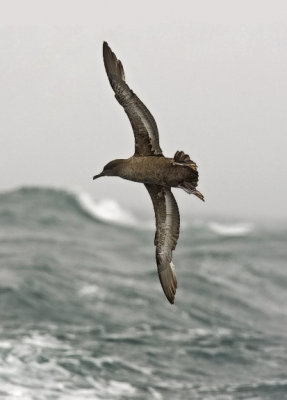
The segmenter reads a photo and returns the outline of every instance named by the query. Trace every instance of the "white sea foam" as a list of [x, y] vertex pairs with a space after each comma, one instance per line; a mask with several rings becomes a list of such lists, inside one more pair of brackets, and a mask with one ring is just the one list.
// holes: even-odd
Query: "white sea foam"
[[[20, 399], [29, 400], [35, 397], [35, 393], [38, 393], [39, 400], [43, 400], [52, 397], [57, 393], [59, 398], [64, 399], [88, 399], [99, 400], [104, 398], [108, 399], [129, 398], [134, 398], [137, 390], [131, 383], [123, 381], [96, 379], [91, 376], [87, 376], [85, 380], [87, 384], [86, 388], [77, 387], [81, 380], [74, 379], [74, 373], [70, 371], [67, 367], [59, 365], [57, 357], [52, 357], [58, 352], [51, 352], [49, 362], [39, 363], [38, 356], [54, 349], [59, 352], [61, 361], [78, 366], [84, 354], [83, 350], [71, 348], [51, 335], [47, 334], [42, 334], [37, 331], [33, 331], [21, 339], [13, 340], [4, 344], [3, 348], [12, 350], [4, 358], [0, 360], [0, 376], [1, 394], [5, 393], [6, 399]], [[115, 362], [114, 358], [103, 357], [102, 361], [111, 362]], [[71, 387], [72, 380], [75, 386]], [[132, 367], [137, 371], [137, 366]], [[71, 349], [70, 353], [67, 349]]]
[[231, 338], [234, 334], [232, 330], [226, 328], [222, 328], [217, 328], [212, 329], [204, 328], [193, 328], [186, 330], [178, 332], [170, 333], [164, 333], [162, 336], [170, 341], [176, 342], [187, 341], [193, 340], [199, 338], [210, 338], [208, 337], [220, 339], [223, 338]]
[[87, 298], [94, 297], [102, 300], [106, 297], [106, 293], [103, 289], [98, 286], [94, 284], [92, 285], [85, 285], [80, 288], [78, 292], [79, 296], [82, 297], [89, 297]]
[[29, 346], [29, 349], [36, 348], [44, 348], [59, 349], [68, 348], [66, 344], [64, 344], [53, 336], [49, 334], [44, 334], [36, 331], [32, 331], [30, 335], [23, 338], [23, 344]]
[[82, 208], [87, 213], [94, 218], [100, 219], [100, 220], [112, 223], [128, 226], [136, 226], [137, 222], [136, 218], [129, 212], [121, 207], [116, 201], [111, 199], [101, 200], [97, 202], [93, 200], [93, 199], [89, 194], [84, 192], [79, 192], [81, 193], [77, 193], [77, 197], [79, 204]]
[[161, 394], [153, 388], [151, 387], [148, 388], [148, 389], [152, 397], [152, 399], [157, 400], [162, 400], [163, 398]]
[[126, 382], [110, 380], [109, 384], [110, 385], [106, 386], [106, 392], [107, 394], [117, 396], [121, 396], [134, 395], [136, 391], [135, 389], [130, 383]]
[[0, 341], [0, 349], [10, 349], [12, 346], [10, 342], [6, 341]]
[[214, 232], [220, 235], [225, 236], [245, 236], [252, 232], [254, 228], [254, 226], [250, 223], [237, 223], [231, 224], [226, 223], [210, 222], [208, 225], [209, 229]]

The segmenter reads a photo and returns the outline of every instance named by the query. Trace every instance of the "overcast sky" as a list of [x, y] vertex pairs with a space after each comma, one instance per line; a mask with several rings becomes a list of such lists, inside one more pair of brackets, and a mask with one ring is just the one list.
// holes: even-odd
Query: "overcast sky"
[[143, 1], [50, 1], [0, 1], [0, 53], [0, 112], [1, 116], [0, 151], [0, 189], [4, 190], [23, 185], [48, 185], [64, 187], [77, 187], [89, 193], [96, 199], [113, 198], [125, 207], [151, 209], [151, 204], [143, 186], [115, 178], [107, 178], [92, 182], [92, 176], [101, 171], [104, 164], [113, 159], [129, 157], [135, 151], [132, 131], [125, 113], [115, 99], [106, 76], [102, 59], [102, 41], [106, 40], [123, 63], [128, 84], [147, 106], [156, 119], [160, 134], [160, 144], [166, 156], [173, 156], [176, 150], [184, 150], [199, 165], [200, 179], [199, 188], [207, 198], [205, 204], [179, 190], [174, 190], [180, 208], [191, 214], [208, 215], [218, 214], [237, 217], [265, 217], [287, 218], [287, 114], [286, 110], [287, 98], [287, 1]]

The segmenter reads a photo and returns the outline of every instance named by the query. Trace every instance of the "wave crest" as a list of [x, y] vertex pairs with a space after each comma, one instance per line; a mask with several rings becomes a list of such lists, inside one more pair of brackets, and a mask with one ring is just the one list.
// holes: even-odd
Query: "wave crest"
[[252, 224], [250, 223], [235, 223], [231, 224], [225, 223], [211, 222], [208, 224], [208, 228], [213, 232], [220, 235], [225, 236], [245, 236], [252, 232], [254, 228]]
[[76, 198], [81, 208], [93, 218], [99, 219], [99, 220], [111, 223], [128, 226], [135, 226], [137, 222], [136, 218], [129, 212], [121, 207], [115, 200], [111, 199], [107, 199], [96, 202], [89, 194], [84, 192], [79, 192], [81, 193], [76, 193]]
[[11, 220], [19, 220], [19, 218], [29, 218], [29, 220], [35, 220], [47, 222], [49, 218], [58, 219], [63, 222], [68, 218], [66, 213], [74, 213], [86, 216], [94, 220], [124, 226], [136, 226], [138, 221], [130, 212], [121, 207], [117, 201], [110, 199], [95, 201], [89, 194], [78, 189], [38, 186], [22, 186], [22, 187], [0, 193], [0, 209], [2, 215], [11, 216]]

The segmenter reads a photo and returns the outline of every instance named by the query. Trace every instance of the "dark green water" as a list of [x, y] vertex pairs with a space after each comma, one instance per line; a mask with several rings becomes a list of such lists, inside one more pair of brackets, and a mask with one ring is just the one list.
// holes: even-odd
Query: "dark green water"
[[[174, 258], [178, 279], [178, 288], [175, 305], [171, 306], [164, 297], [157, 276], [154, 256], [153, 229], [136, 229], [136, 216], [127, 215], [113, 203], [96, 205], [88, 197], [58, 190], [34, 188], [25, 188], [0, 194], [0, 399], [184, 399], [226, 400], [237, 399], [287, 399], [287, 227], [280, 228], [229, 222], [189, 222], [183, 227]], [[102, 219], [109, 219], [115, 223], [105, 223]]]

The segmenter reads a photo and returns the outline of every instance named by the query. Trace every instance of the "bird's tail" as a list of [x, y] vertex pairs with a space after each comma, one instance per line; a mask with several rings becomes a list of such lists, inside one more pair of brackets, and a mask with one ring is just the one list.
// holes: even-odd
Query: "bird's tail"
[[187, 166], [191, 168], [195, 171], [197, 171], [197, 166], [195, 162], [191, 160], [188, 154], [186, 154], [182, 151], [177, 151], [174, 156], [173, 159], [174, 163], [179, 165], [183, 165]]
[[189, 194], [193, 194], [195, 195], [203, 201], [204, 201], [204, 197], [196, 188], [198, 184], [198, 179], [199, 175], [197, 170], [197, 166], [195, 162], [190, 159], [189, 155], [186, 154], [182, 151], [177, 151], [174, 156], [173, 159], [174, 164], [185, 166], [190, 168], [190, 175], [179, 187]]
[[205, 201], [203, 194], [196, 189], [196, 185], [195, 187], [192, 183], [184, 181], [183, 184], [180, 185], [180, 188], [184, 190], [185, 192], [189, 194], [193, 194], [203, 201]]

